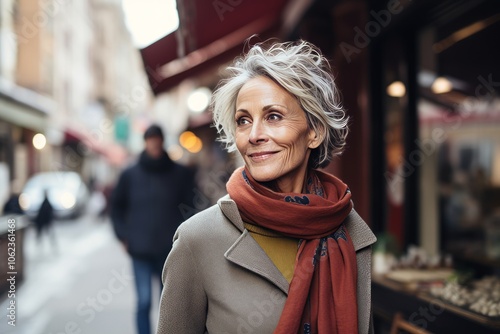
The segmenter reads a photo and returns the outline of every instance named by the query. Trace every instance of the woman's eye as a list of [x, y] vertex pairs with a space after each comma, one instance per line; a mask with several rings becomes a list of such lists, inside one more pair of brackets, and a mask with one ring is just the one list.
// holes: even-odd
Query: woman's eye
[[241, 117], [237, 119], [236, 122], [236, 123], [238, 126], [248, 124], [249, 122], [249, 120], [248, 119], [244, 117]]
[[283, 117], [279, 114], [271, 114], [268, 116], [268, 120], [273, 121], [281, 120], [282, 118]]

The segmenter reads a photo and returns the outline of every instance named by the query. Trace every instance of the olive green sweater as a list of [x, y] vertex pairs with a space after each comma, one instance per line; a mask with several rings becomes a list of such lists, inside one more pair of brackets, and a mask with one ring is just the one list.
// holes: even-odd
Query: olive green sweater
[[293, 276], [298, 245], [298, 239], [287, 237], [268, 229], [248, 223], [244, 223], [244, 225], [251, 235], [265, 252], [289, 283], [290, 283]]

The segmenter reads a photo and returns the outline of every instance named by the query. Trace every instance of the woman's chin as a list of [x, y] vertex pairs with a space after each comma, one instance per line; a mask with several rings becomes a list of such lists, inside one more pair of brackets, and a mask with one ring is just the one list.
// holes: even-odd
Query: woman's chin
[[277, 175], [275, 171], [271, 171], [267, 168], [263, 167], [248, 166], [247, 164], [247, 168], [253, 179], [258, 182], [262, 183], [274, 181], [276, 179]]

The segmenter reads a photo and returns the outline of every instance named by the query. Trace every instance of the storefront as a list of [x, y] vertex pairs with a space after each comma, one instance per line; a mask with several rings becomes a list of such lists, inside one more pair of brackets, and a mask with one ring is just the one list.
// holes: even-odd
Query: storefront
[[[365, 36], [372, 37], [370, 44], [370, 70], [372, 153], [372, 181], [372, 208], [373, 228], [380, 237], [377, 250], [395, 254], [390, 265], [386, 263], [374, 269], [384, 273], [389, 266], [398, 268], [387, 275], [374, 275], [374, 314], [378, 328], [387, 328], [396, 311], [402, 312], [404, 318], [432, 332], [494, 332], [500, 330], [500, 96], [500, 48], [497, 41], [500, 31], [500, 4], [496, 1], [401, 1], [391, 10], [391, 1], [370, 1], [371, 26], [366, 25]], [[436, 268], [447, 269], [454, 274], [443, 282], [445, 272], [435, 276]], [[421, 314], [419, 310], [432, 308], [438, 313]], [[375, 23], [382, 27], [376, 35]]]
[[[41, 162], [40, 155], [34, 147], [32, 141], [35, 133], [44, 133], [46, 129], [50, 103], [44, 98], [30, 91], [17, 86], [0, 78], [0, 252], [5, 255], [10, 254], [9, 258], [5, 257], [0, 263], [0, 294], [8, 293], [17, 282], [8, 279], [12, 277], [9, 273], [16, 272], [15, 280], [20, 284], [24, 274], [24, 259], [23, 250], [24, 234], [30, 222], [23, 215], [15, 214], [7, 214], [3, 212], [4, 205], [10, 198], [12, 194], [18, 194], [26, 179], [33, 173], [39, 170]], [[14, 239], [16, 248], [11, 246]]]
[[39, 133], [43, 134], [47, 132], [49, 115], [52, 105], [50, 100], [31, 91], [18, 86], [2, 79], [0, 82], [0, 165], [6, 168], [8, 176], [6, 180], [2, 179], [2, 192], [0, 195], [0, 202], [3, 203], [5, 199], [4, 197], [10, 195], [11, 182], [14, 181], [14, 187], [13, 191], [20, 191], [19, 187], [21, 187], [29, 176], [42, 169], [42, 158], [33, 144], [33, 138], [35, 134]]

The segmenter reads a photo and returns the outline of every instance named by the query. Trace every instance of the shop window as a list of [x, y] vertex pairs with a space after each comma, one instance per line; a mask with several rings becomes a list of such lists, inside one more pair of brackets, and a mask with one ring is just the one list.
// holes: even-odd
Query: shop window
[[419, 130], [418, 146], [423, 159], [420, 168], [420, 239], [426, 248], [432, 252], [452, 253], [455, 259], [485, 264], [500, 263], [500, 62], [500, 48], [497, 42], [500, 31], [500, 15], [479, 9], [450, 22], [439, 22], [421, 31], [419, 38], [418, 108]]
[[386, 193], [386, 207], [385, 211], [386, 215], [385, 226], [384, 230], [388, 233], [388, 237], [396, 242], [399, 250], [403, 250], [406, 242], [404, 237], [405, 233], [404, 213], [405, 193], [405, 168], [404, 121], [408, 103], [407, 94], [407, 66], [403, 48], [404, 43], [397, 37], [388, 41], [385, 50], [388, 50], [384, 56], [383, 75], [384, 99], [383, 103], [384, 107], [384, 130], [385, 166], [384, 177]]

